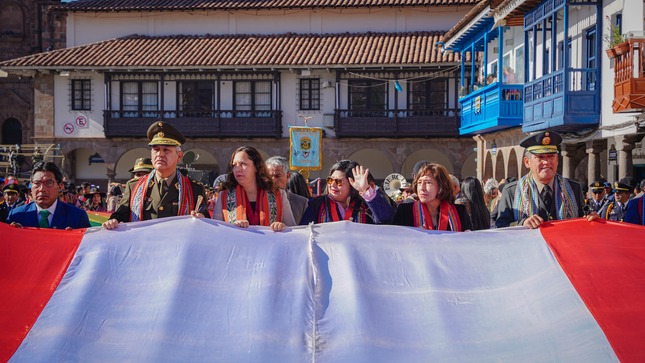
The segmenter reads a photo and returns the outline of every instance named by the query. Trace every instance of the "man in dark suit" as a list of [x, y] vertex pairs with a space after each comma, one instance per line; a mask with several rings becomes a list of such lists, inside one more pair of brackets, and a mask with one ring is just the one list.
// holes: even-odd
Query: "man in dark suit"
[[[563, 139], [557, 132], [545, 131], [528, 136], [521, 141], [520, 146], [525, 147], [524, 164], [530, 171], [518, 181], [510, 183], [504, 188], [501, 199], [498, 204], [499, 212], [496, 224], [497, 228], [507, 227], [515, 224], [531, 228], [538, 228], [544, 221], [574, 218], [583, 216], [583, 194], [580, 184], [557, 174], [558, 162], [558, 147]], [[589, 220], [597, 219], [597, 213], [591, 212]]]
[[308, 205], [308, 198], [298, 195], [287, 190], [287, 185], [289, 170], [287, 159], [280, 156], [273, 156], [265, 162], [269, 173], [271, 176], [275, 184], [281, 189], [285, 190], [293, 213], [296, 224], [299, 224], [303, 214]]
[[69, 204], [58, 200], [59, 192], [63, 187], [63, 177], [61, 171], [54, 163], [41, 161], [35, 164], [31, 176], [31, 192], [32, 202], [22, 206], [12, 209], [7, 218], [7, 222], [16, 227], [35, 227], [64, 229], [85, 228], [90, 227], [89, 219], [85, 211]]
[[154, 170], [139, 179], [133, 179], [127, 182], [123, 197], [117, 209], [103, 225], [107, 229], [115, 229], [120, 222], [130, 222], [182, 215], [187, 215], [210, 218], [207, 208], [204, 187], [184, 175], [177, 169], [177, 165], [184, 155], [181, 146], [186, 140], [184, 136], [170, 124], [162, 121], [157, 121], [150, 126], [147, 132], [147, 136], [150, 141], [152, 163]]

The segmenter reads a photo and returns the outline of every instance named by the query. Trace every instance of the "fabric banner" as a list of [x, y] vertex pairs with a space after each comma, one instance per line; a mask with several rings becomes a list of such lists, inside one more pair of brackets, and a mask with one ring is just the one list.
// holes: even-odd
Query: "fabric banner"
[[3, 239], [0, 258], [0, 361], [23, 362], [79, 361], [196, 362], [431, 362], [531, 361], [644, 362], [645, 350], [640, 341], [645, 332], [645, 250], [642, 246], [643, 227], [609, 222], [589, 223], [581, 219], [547, 224], [539, 230], [516, 228], [460, 233], [427, 231], [408, 227], [365, 225], [341, 222], [290, 228], [287, 232], [273, 232], [267, 227], [240, 228], [213, 220], [177, 217], [121, 225], [116, 230], [88, 229], [78, 243], [82, 232], [20, 229], [0, 224]]
[[290, 152], [289, 165], [291, 170], [320, 170], [322, 167], [322, 138], [323, 132], [322, 128], [308, 127], [301, 127], [293, 126], [289, 128], [290, 130]]

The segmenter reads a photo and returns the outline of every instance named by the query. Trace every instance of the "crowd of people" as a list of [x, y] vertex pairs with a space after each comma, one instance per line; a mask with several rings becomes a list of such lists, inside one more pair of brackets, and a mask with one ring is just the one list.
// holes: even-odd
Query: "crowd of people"
[[575, 181], [557, 174], [559, 145], [563, 139], [558, 133], [546, 131], [533, 134], [523, 139], [520, 144], [525, 150], [523, 161], [529, 172], [518, 180], [511, 178], [498, 182], [491, 178], [483, 182], [474, 177], [467, 177], [461, 182], [442, 165], [428, 161], [419, 161], [414, 165], [411, 185], [404, 186], [398, 198], [392, 199], [377, 184], [368, 167], [351, 160], [340, 160], [331, 167], [324, 192], [313, 196], [302, 174], [290, 172], [287, 158], [274, 156], [264, 160], [259, 151], [251, 146], [240, 147], [232, 153], [227, 174], [219, 177], [211, 187], [192, 180], [176, 166], [184, 154], [181, 148], [186, 138], [170, 124], [158, 120], [147, 131], [151, 158], [138, 158], [131, 169], [132, 179], [124, 184], [112, 183], [107, 194], [87, 182], [77, 187], [64, 181], [62, 173], [53, 162], [38, 162], [32, 170], [30, 187], [27, 191], [12, 175], [5, 178], [0, 209], [0, 220], [15, 226], [70, 229], [90, 227], [87, 212], [109, 212], [111, 217], [102, 225], [107, 229], [116, 229], [122, 223], [182, 215], [220, 220], [244, 229], [253, 225], [266, 226], [277, 232], [292, 226], [347, 220], [357, 223], [398, 225], [445, 231], [470, 231], [506, 227], [515, 225], [536, 228], [546, 221], [583, 217], [590, 221], [604, 219], [645, 225], [645, 210], [642, 191], [645, 181], [638, 184], [631, 178], [622, 179], [612, 185], [604, 181], [595, 181], [589, 186], [590, 198], [584, 198], [585, 188]]

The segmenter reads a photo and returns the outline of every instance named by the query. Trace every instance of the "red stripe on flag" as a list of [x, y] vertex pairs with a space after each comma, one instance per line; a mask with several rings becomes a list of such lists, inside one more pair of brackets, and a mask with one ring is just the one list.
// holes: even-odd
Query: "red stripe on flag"
[[616, 354], [622, 362], [645, 362], [645, 347], [642, 343], [645, 330], [645, 227], [630, 224], [604, 221], [595, 221], [590, 223], [583, 219], [577, 219], [544, 225], [541, 229], [542, 234], [565, 272], [606, 335]]
[[0, 362], [8, 361], [26, 336], [56, 289], [68, 267], [82, 239], [85, 229], [78, 229], [70, 231], [50, 229], [42, 229], [28, 228], [20, 229], [0, 222], [0, 233], [2, 240], [0, 247]]

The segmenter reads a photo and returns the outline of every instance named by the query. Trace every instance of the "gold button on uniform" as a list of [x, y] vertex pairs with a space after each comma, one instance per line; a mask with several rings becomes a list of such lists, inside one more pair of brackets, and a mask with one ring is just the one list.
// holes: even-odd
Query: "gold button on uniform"
[[163, 205], [162, 207], [161, 205], [159, 208], [160, 211], [163, 211], [164, 209]]

